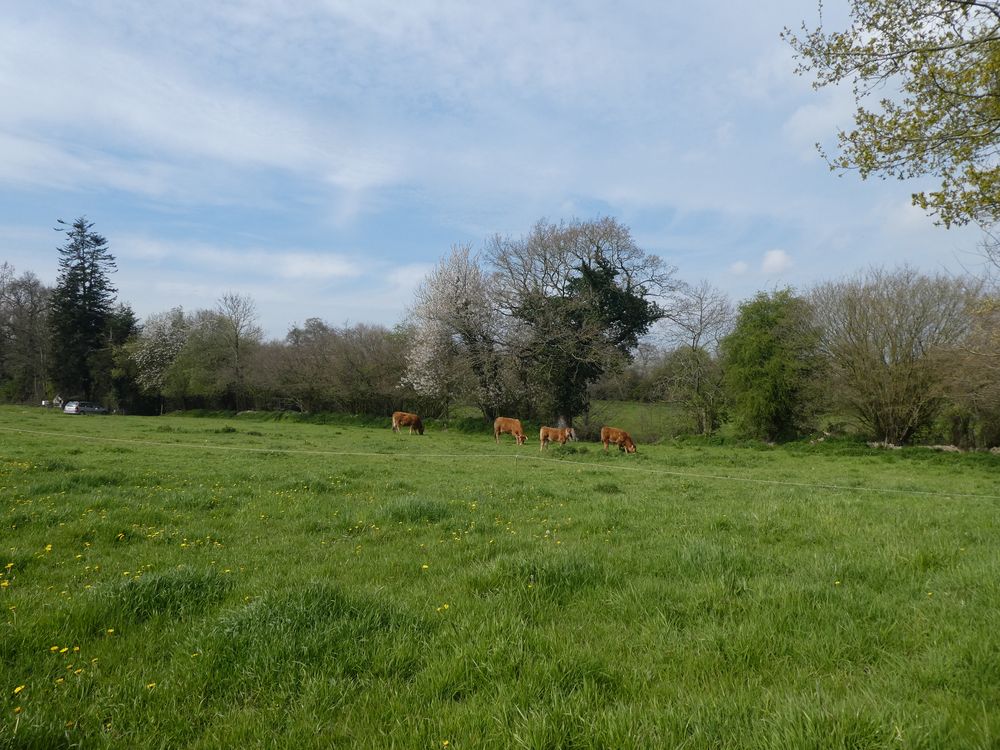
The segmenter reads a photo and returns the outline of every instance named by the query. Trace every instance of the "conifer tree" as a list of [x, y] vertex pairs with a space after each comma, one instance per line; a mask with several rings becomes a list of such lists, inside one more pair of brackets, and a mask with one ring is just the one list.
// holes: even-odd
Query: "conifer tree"
[[95, 398], [94, 387], [101, 379], [97, 371], [103, 359], [97, 355], [109, 345], [109, 324], [113, 311], [116, 291], [108, 276], [116, 270], [115, 259], [109, 250], [106, 238], [93, 231], [93, 223], [81, 216], [70, 225], [60, 219], [55, 230], [66, 234], [66, 242], [59, 250], [59, 275], [51, 297], [50, 320], [52, 340], [51, 377], [58, 390], [66, 397]]

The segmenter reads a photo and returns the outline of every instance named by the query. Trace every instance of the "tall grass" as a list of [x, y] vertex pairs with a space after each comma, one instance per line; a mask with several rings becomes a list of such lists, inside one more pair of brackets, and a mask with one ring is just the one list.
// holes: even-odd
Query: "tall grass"
[[35, 409], [0, 409], [0, 747], [585, 747], [996, 747], [1000, 733], [1000, 458], [936, 454], [925, 450], [879, 451], [855, 444], [768, 446], [689, 441], [642, 445], [634, 457], [584, 444], [540, 452], [482, 435], [430, 429], [424, 436], [395, 435], [386, 427], [242, 419], [71, 417]]

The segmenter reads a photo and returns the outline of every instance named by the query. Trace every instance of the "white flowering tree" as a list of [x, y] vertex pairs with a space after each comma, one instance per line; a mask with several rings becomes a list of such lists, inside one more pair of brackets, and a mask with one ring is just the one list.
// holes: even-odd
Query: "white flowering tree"
[[442, 260], [417, 291], [415, 303], [410, 315], [410, 323], [414, 333], [404, 382], [423, 395], [440, 400], [447, 411], [457, 398], [468, 397], [477, 403], [488, 418], [494, 418], [504, 405], [506, 390], [504, 386], [504, 359], [500, 350], [501, 320], [491, 293], [489, 279], [468, 245], [454, 247], [449, 255]]
[[137, 370], [136, 382], [144, 392], [155, 395], [162, 399], [167, 386], [168, 376], [170, 370], [187, 341], [190, 325], [182, 309], [178, 307], [165, 312], [155, 314], [148, 317], [143, 325], [141, 335], [129, 343], [129, 354]]

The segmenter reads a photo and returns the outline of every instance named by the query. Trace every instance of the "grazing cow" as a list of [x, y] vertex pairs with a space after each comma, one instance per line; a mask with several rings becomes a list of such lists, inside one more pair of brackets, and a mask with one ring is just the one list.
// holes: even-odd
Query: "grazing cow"
[[568, 440], [573, 441], [577, 439], [575, 431], [572, 427], [564, 428], [543, 427], [540, 428], [539, 438], [540, 440], [540, 451], [545, 448], [548, 442], [558, 442], [563, 446]]
[[394, 432], [400, 432], [400, 428], [404, 426], [409, 426], [409, 434], [413, 434], [415, 429], [419, 435], [423, 435], [424, 429], [421, 418], [416, 414], [398, 411], [393, 413], [392, 418], [392, 428]]
[[617, 445], [619, 449], [628, 453], [636, 453], [636, 446], [630, 435], [625, 431], [618, 428], [604, 426], [601, 429], [601, 439], [605, 452], [607, 452], [609, 444], [613, 443]]
[[523, 430], [520, 420], [512, 418], [501, 417], [497, 417], [494, 422], [494, 431], [496, 443], [499, 443], [499, 436], [503, 433], [509, 433], [515, 438], [517, 445], [522, 445], [526, 440], [526, 436]]

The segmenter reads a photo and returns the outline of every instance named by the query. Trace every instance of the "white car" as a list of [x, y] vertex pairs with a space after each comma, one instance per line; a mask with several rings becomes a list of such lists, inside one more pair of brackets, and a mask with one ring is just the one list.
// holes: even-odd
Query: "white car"
[[69, 414], [107, 414], [108, 410], [104, 407], [96, 403], [83, 401], [67, 401], [63, 408], [64, 413]]

